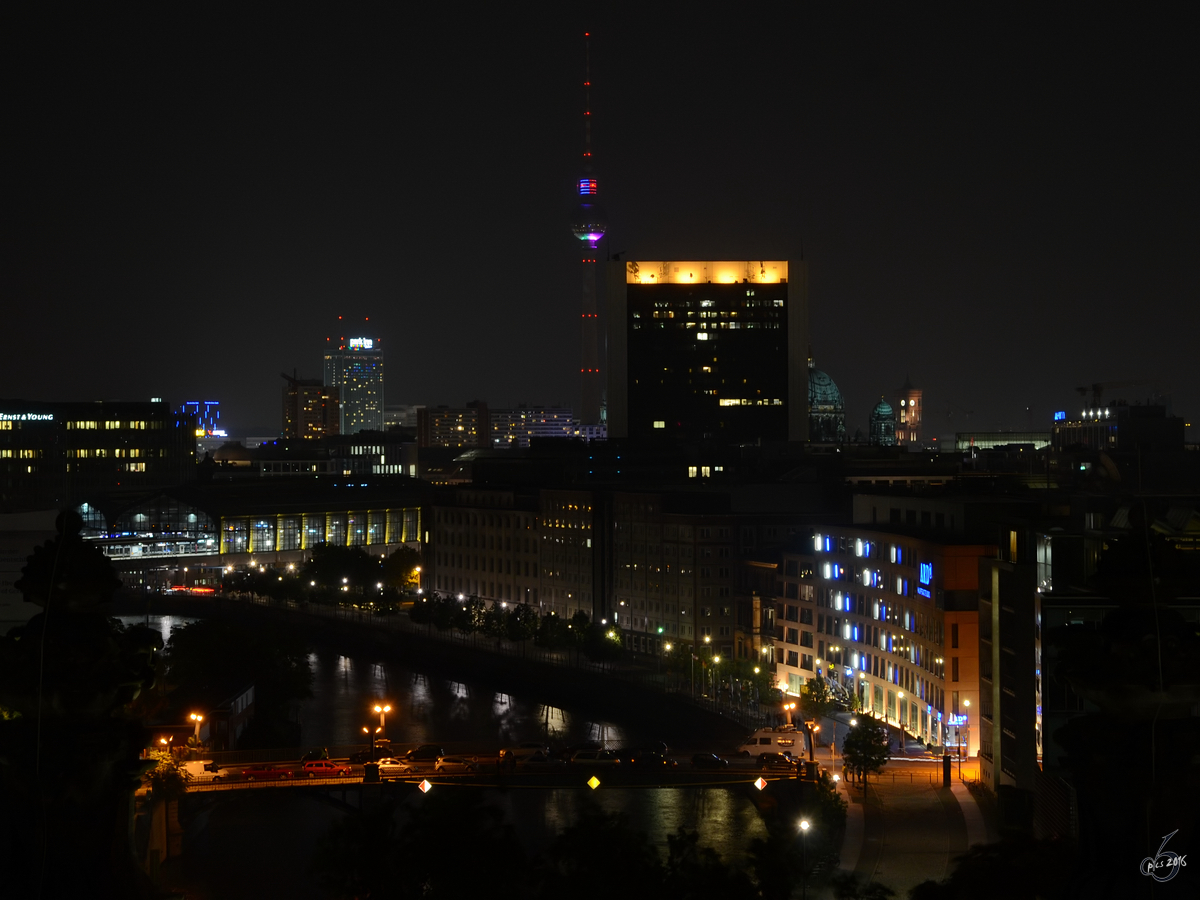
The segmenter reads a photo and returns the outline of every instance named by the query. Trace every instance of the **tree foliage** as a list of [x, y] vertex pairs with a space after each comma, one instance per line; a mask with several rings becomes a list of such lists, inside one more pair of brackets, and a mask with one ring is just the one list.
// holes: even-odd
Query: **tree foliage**
[[172, 801], [180, 799], [186, 792], [186, 786], [191, 777], [185, 768], [171, 751], [153, 751], [150, 756], [155, 765], [144, 775], [156, 798]]
[[870, 716], [860, 716], [855, 726], [851, 727], [843, 740], [842, 752], [847, 764], [855, 771], [861, 774], [870, 773], [878, 773], [886, 765], [888, 758], [888, 737], [885, 724]]
[[[132, 703], [155, 682], [155, 656], [162, 644], [158, 633], [143, 627], [120, 628], [104, 609], [120, 583], [107, 559], [79, 536], [83, 522], [72, 512], [58, 518], [58, 537], [33, 551], [17, 585], [42, 611], [0, 638], [0, 770], [0, 807], [8, 824], [0, 845], [0, 867], [4, 872], [6, 896], [151, 896], [151, 887], [134, 864], [128, 826], [130, 794], [140, 783], [143, 767], [139, 755], [147, 740], [143, 727], [130, 711]], [[49, 863], [44, 850], [49, 844], [55, 849]], [[56, 859], [70, 859], [70, 865], [55, 865]]]
[[807, 680], [801, 692], [801, 706], [806, 716], [810, 718], [817, 718], [827, 716], [833, 707], [834, 701], [825, 679], [818, 675]]

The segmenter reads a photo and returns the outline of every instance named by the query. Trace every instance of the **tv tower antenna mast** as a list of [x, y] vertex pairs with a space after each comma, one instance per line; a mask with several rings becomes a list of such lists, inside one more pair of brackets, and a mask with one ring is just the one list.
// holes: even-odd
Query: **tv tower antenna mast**
[[601, 375], [598, 352], [596, 283], [597, 277], [597, 245], [606, 233], [605, 217], [597, 202], [598, 185], [594, 174], [591, 141], [590, 96], [590, 33], [585, 33], [584, 124], [584, 137], [582, 175], [575, 183], [577, 205], [571, 223], [572, 232], [581, 243], [583, 288], [581, 321], [582, 355], [581, 361], [582, 407], [580, 411], [580, 423], [585, 426], [600, 424]]

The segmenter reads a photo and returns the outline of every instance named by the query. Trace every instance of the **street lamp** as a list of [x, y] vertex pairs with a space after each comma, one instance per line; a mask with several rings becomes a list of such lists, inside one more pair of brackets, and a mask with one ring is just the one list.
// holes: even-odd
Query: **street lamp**
[[189, 717], [194, 723], [194, 736], [196, 743], [199, 743], [199, 734], [200, 724], [204, 718], [203, 714], [195, 713], [191, 713]]
[[385, 727], [385, 714], [391, 711], [391, 707], [385, 703], [381, 704], [376, 704], [373, 708], [375, 712], [379, 714], [380, 720], [379, 728], [381, 733]]
[[964, 705], [968, 711], [964, 715], [964, 725], [963, 723], [964, 738], [959, 747], [959, 774], [960, 782], [962, 779], [962, 763], [964, 752], [964, 744], [966, 745], [965, 752], [969, 755], [969, 715], [970, 699], [964, 699]]
[[806, 819], [802, 819], [799, 824], [802, 840], [802, 900], [806, 900], [806, 839], [807, 833], [812, 824]]

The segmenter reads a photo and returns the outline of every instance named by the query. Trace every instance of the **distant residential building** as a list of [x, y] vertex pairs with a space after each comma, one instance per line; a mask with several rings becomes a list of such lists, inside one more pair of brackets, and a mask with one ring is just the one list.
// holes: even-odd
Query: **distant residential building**
[[459, 409], [446, 406], [417, 408], [417, 442], [419, 447], [486, 448], [490, 446], [491, 431], [489, 410], [486, 402], [474, 401]]
[[898, 418], [896, 426], [896, 442], [900, 445], [919, 445], [922, 440], [921, 425], [924, 407], [922, 390], [914, 387], [907, 376], [905, 384], [894, 393], [894, 408], [898, 409]]
[[746, 262], [674, 261], [630, 261], [609, 263], [608, 278], [609, 365], [607, 399], [607, 433], [610, 438], [677, 438], [686, 440], [769, 441], [801, 441], [807, 438], [807, 281], [804, 263], [775, 260]]
[[326, 387], [338, 388], [340, 396], [339, 434], [352, 434], [361, 430], [384, 431], [384, 358], [380, 340], [372, 337], [328, 338], [329, 346], [324, 353], [324, 383]]
[[418, 411], [425, 408], [423, 404], [399, 404], [385, 406], [384, 421], [385, 429], [400, 428], [409, 428], [416, 429], [417, 423]]
[[309, 440], [339, 434], [341, 413], [339, 399], [340, 395], [338, 387], [327, 387], [320, 379], [302, 379], [284, 374], [285, 385], [283, 389], [282, 404], [283, 409], [281, 434], [284, 439], [304, 439]]
[[[528, 447], [530, 439], [554, 437], [569, 438], [582, 436], [580, 425], [571, 409], [563, 407], [532, 407], [520, 406], [512, 409], [495, 409], [490, 411], [491, 445], [495, 447], [517, 446]], [[598, 429], [603, 426], [591, 426]]]

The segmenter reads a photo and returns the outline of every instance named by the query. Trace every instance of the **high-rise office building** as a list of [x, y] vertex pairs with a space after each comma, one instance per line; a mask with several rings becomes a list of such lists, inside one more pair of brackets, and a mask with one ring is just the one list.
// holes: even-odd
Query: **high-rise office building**
[[365, 430], [384, 431], [384, 359], [380, 339], [368, 337], [337, 338], [337, 342], [327, 338], [329, 345], [324, 354], [324, 386], [340, 389], [339, 434], [351, 434]]
[[805, 264], [774, 260], [721, 262], [689, 261], [625, 261], [608, 264], [608, 433], [610, 438], [668, 436], [684, 439], [805, 441], [808, 437], [807, 284]]
[[292, 439], [314, 439], [339, 434], [340, 416], [339, 389], [335, 387], [326, 387], [320, 379], [301, 379], [281, 373], [286, 383], [283, 390], [282, 419], [282, 437]]

